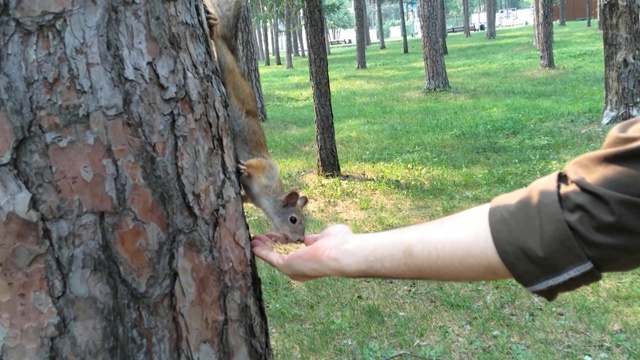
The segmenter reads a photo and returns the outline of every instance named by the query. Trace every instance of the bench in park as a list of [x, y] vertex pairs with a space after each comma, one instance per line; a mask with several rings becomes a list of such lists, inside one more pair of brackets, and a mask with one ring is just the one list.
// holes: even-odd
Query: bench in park
[[[464, 32], [464, 26], [453, 26], [455, 27], [451, 27], [447, 28], [447, 33], [453, 33], [460, 32]], [[471, 31], [478, 31], [478, 28], [474, 25], [472, 26], [470, 26], [469, 29]]]
[[349, 40], [330, 40], [330, 45], [351, 44], [351, 39], [347, 39]]

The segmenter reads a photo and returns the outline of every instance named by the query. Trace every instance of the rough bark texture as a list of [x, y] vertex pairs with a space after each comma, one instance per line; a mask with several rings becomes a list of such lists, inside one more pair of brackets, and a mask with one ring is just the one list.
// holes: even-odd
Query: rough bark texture
[[381, 0], [376, 0], [376, 4], [377, 22], [378, 28], [379, 48], [382, 49], [386, 49], [385, 41], [384, 36], [383, 22], [382, 15]]
[[621, 0], [619, 1], [604, 1], [602, 10], [603, 18], [603, 33], [605, 60], [605, 107], [602, 119], [602, 124], [625, 120], [640, 115], [640, 2], [633, 0]]
[[304, 16], [307, 39], [309, 66], [313, 92], [315, 113], [316, 139], [318, 150], [317, 162], [319, 174], [325, 176], [340, 176], [340, 168], [335, 137], [328, 68], [327, 54], [325, 50], [324, 11], [321, 0], [305, 0]]
[[[486, 13], [487, 21], [485, 29], [485, 35], [487, 39], [496, 39], [496, 15], [495, 17], [496, 11], [496, 4], [497, 0], [486, 0]], [[536, 1], [538, 0], [533, 0]]]
[[238, 41], [238, 63], [242, 73], [252, 86], [259, 112], [260, 120], [267, 121], [267, 114], [265, 101], [261, 84], [258, 60], [257, 58], [254, 34], [252, 23], [252, 17], [248, 6], [244, 6], [239, 22]]
[[[366, 69], [366, 48], [365, 25], [365, 11], [363, 8], [363, 0], [353, 0], [355, 16], [356, 34], [357, 60], [357, 69]], [[309, 31], [309, 27], [307, 27], [307, 31]]]
[[423, 90], [429, 92], [446, 90], [450, 89], [448, 78], [445, 65], [445, 60], [443, 52], [441, 30], [441, 24], [439, 20], [439, 0], [420, 0], [420, 19], [422, 35], [423, 53], [426, 77], [426, 82]]
[[539, 11], [536, 15], [537, 19], [536, 23], [538, 36], [538, 48], [540, 52], [540, 67], [546, 69], [555, 68], [553, 49], [553, 0], [535, 0], [539, 2], [538, 7]]
[[408, 52], [408, 42], [406, 30], [405, 14], [404, 9], [404, 5], [403, 0], [399, 0], [400, 13], [401, 25], [401, 33], [403, 41], [403, 53], [407, 54]]
[[222, 86], [213, 64], [200, 1], [163, 2], [85, 1], [55, 1], [3, 2], [0, 6], [0, 177], [0, 357], [4, 359], [136, 359], [225, 358], [248, 359], [270, 358], [267, 326], [241, 202]]

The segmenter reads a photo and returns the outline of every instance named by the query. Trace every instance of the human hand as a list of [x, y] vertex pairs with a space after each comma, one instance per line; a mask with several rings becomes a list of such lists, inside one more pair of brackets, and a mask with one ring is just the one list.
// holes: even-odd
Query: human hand
[[254, 254], [294, 280], [305, 281], [327, 276], [341, 276], [344, 265], [341, 259], [344, 259], [342, 248], [353, 235], [351, 229], [345, 225], [332, 225], [319, 234], [305, 236], [304, 241], [306, 246], [292, 253], [285, 255], [277, 253], [266, 244], [276, 241], [282, 242], [282, 235], [276, 234], [255, 235], [252, 241], [252, 247]]

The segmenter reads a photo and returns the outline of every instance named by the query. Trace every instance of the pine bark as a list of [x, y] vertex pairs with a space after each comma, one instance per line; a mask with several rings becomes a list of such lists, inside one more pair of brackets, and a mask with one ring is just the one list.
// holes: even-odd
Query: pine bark
[[426, 82], [423, 90], [428, 92], [449, 90], [450, 87], [446, 70], [442, 43], [441, 28], [441, 24], [439, 20], [439, 0], [420, 0], [420, 19], [422, 35], [423, 53], [423, 57], [425, 66]]
[[605, 66], [605, 107], [601, 121], [603, 125], [632, 118], [640, 115], [640, 24], [638, 20], [640, 16], [640, 4], [636, 1], [622, 1], [605, 1], [602, 8], [603, 22], [603, 31]]
[[339, 176], [341, 172], [339, 162], [336, 143], [332, 108], [327, 56], [325, 44], [324, 10], [322, 4], [322, 0], [306, 0], [305, 4], [304, 15], [307, 38], [308, 54], [310, 75], [313, 91], [316, 133], [318, 173], [323, 176]]
[[212, 60], [200, 2], [40, 1], [23, 6], [18, 1], [0, 4], [0, 180], [0, 305], [2, 337], [1, 354], [2, 359], [179, 359], [186, 358], [271, 359], [267, 325], [241, 201], [222, 85]]

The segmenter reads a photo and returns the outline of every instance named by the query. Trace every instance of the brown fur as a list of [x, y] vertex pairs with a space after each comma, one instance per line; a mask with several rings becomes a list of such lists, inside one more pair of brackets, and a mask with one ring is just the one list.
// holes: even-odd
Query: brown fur
[[215, 55], [230, 102], [230, 127], [236, 152], [240, 163], [239, 167], [244, 194], [243, 201], [251, 202], [261, 209], [271, 220], [278, 232], [282, 233], [287, 241], [302, 241], [304, 234], [304, 218], [302, 210], [308, 199], [294, 191], [285, 193], [277, 165], [270, 157], [264, 132], [259, 119], [258, 109], [253, 90], [238, 68], [236, 59], [237, 53], [237, 32], [239, 15], [242, 8], [242, 0], [222, 0], [218, 1], [204, 0], [212, 43], [215, 51]]

